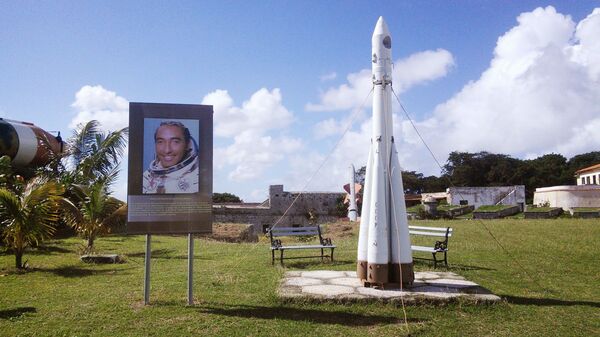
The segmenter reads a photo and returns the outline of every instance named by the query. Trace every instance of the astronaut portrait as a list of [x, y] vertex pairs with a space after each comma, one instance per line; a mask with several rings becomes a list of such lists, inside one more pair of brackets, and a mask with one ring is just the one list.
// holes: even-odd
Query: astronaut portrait
[[[199, 192], [199, 172], [198, 145], [190, 130], [190, 125], [198, 129], [198, 120], [160, 120], [147, 118], [144, 122], [144, 127], [153, 130], [153, 146], [145, 143], [144, 150], [144, 161], [149, 163], [143, 174], [142, 194], [186, 194]], [[150, 142], [149, 135], [145, 137], [145, 142]], [[156, 128], [152, 126], [158, 124]]]

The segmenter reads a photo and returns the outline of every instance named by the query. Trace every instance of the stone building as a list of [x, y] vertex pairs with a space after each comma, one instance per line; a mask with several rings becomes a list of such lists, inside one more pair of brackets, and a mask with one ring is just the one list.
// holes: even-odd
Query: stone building
[[245, 223], [253, 224], [257, 230], [262, 230], [263, 232], [277, 222], [277, 226], [305, 226], [311, 224], [317, 224], [336, 221], [339, 217], [337, 210], [338, 201], [346, 194], [342, 192], [296, 192], [284, 191], [283, 185], [270, 185], [269, 190], [269, 198], [260, 204], [250, 204], [246, 203], [236, 204], [213, 204], [213, 222], [222, 222]]

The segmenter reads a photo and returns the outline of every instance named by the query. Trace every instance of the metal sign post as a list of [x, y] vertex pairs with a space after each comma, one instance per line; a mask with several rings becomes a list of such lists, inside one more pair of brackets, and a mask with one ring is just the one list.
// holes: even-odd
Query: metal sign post
[[194, 243], [193, 234], [189, 232], [188, 237], [188, 305], [191, 305], [190, 306], [194, 304], [193, 299], [193, 267], [194, 247]]
[[144, 291], [144, 304], [147, 305], [149, 304], [150, 292], [150, 272], [151, 250], [151, 235], [147, 233], [146, 237], [146, 241], [145, 262], [145, 269], [144, 274], [145, 272]]

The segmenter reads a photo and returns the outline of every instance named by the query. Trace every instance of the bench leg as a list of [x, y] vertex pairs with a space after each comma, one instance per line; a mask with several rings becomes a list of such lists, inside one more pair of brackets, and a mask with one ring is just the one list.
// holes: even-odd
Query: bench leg
[[437, 267], [437, 263], [436, 254], [435, 251], [433, 254], [432, 252], [434, 264], [434, 269], [438, 268]]
[[272, 254], [272, 265], [274, 265], [275, 257], [275, 250], [271, 250]]
[[280, 262], [282, 267], [284, 265], [283, 261], [283, 257], [284, 251], [282, 248], [280, 251]]
[[324, 259], [324, 250], [325, 249], [321, 248], [321, 259], [322, 263]]
[[444, 252], [444, 258], [445, 266], [448, 267], [447, 258], [447, 252]]
[[333, 263], [334, 259], [334, 248], [331, 248], [331, 260]]

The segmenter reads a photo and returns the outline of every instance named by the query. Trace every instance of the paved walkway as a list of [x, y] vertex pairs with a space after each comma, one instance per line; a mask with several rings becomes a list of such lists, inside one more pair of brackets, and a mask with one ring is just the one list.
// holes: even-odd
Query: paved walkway
[[465, 300], [475, 303], [488, 303], [500, 301], [501, 298], [493, 294], [488, 290], [452, 272], [415, 272], [415, 282], [410, 288], [398, 289], [389, 289], [383, 290], [364, 287], [356, 276], [356, 272], [344, 271], [333, 271], [322, 270], [318, 271], [287, 271], [279, 289], [279, 296], [285, 299], [308, 299], [322, 301], [351, 301], [374, 300], [392, 302], [399, 302], [402, 298], [405, 303], [444, 303], [458, 299]]

